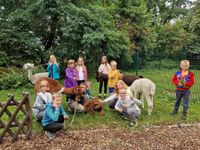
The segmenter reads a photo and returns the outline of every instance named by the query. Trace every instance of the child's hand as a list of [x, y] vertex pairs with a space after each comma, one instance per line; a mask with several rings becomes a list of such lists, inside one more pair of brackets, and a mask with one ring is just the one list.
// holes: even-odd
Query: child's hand
[[64, 115], [64, 119], [67, 120], [69, 119], [69, 116], [68, 115]]
[[118, 108], [118, 111], [121, 113], [124, 111], [120, 108]]
[[128, 109], [130, 107], [127, 105], [125, 105], [125, 108]]
[[54, 108], [57, 109], [59, 108], [59, 105], [54, 103], [53, 104]]
[[64, 87], [60, 89], [57, 93], [61, 93], [64, 92], [65, 87], [64, 89]]

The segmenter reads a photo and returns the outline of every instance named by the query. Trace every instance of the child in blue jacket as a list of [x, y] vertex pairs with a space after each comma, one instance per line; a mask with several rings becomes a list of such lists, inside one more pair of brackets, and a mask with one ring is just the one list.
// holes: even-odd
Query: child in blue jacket
[[59, 80], [60, 78], [59, 72], [60, 72], [59, 64], [57, 62], [55, 55], [50, 55], [50, 58], [47, 68], [48, 73], [48, 77], [54, 79], [55, 80]]
[[47, 105], [43, 116], [42, 125], [45, 131], [45, 134], [49, 137], [47, 138], [51, 139], [55, 138], [55, 132], [56, 132], [62, 129], [63, 125], [62, 124], [64, 121], [64, 119], [68, 119], [68, 116], [61, 105], [62, 101], [61, 95], [57, 93], [55, 93], [51, 96], [53, 97], [52, 103], [48, 103]]

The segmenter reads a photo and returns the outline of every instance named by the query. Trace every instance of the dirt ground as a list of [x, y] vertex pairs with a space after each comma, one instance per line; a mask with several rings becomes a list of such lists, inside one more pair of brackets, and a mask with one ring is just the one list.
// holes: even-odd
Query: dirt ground
[[0, 149], [5, 150], [14, 150], [18, 149], [22, 150], [26, 149], [31, 150], [29, 149], [36, 150], [169, 150], [173, 149], [180, 150], [200, 150], [200, 126], [198, 123], [197, 125], [187, 126], [176, 126], [178, 125], [156, 127], [146, 128], [141, 130], [123, 129], [117, 127], [113, 129], [104, 126], [101, 128], [96, 129], [78, 130], [61, 131], [57, 137], [50, 142], [44, 134], [45, 133], [34, 134], [32, 142], [30, 139], [29, 141], [19, 140], [13, 144], [10, 143], [10, 139], [5, 139], [2, 145], [0, 145]]

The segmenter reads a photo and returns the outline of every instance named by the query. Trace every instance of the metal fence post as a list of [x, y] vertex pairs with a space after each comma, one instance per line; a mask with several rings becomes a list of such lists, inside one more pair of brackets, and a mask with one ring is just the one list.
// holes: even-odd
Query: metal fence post
[[136, 71], [135, 69], [136, 73], [136, 77], [138, 75], [138, 71], [139, 59], [139, 51], [137, 49], [135, 56], [135, 67]]

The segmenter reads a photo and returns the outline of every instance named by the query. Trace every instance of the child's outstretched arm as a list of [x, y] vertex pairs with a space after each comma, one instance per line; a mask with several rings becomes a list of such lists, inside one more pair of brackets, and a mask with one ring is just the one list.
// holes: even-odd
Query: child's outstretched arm
[[64, 111], [63, 107], [60, 105], [60, 109], [62, 116], [63, 114], [64, 119], [68, 119], [69, 118], [68, 114]]
[[136, 104], [136, 105], [140, 106], [141, 104], [142, 106], [144, 102], [135, 98], [134, 99], [134, 100]]
[[117, 94], [114, 94], [104, 100], [105, 103], [113, 100], [116, 98], [117, 98]]

